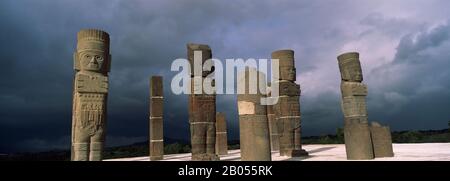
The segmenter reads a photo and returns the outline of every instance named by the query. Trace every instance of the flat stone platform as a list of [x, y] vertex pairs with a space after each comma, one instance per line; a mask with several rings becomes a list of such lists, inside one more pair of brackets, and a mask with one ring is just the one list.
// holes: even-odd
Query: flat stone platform
[[[393, 144], [394, 153], [394, 157], [386, 158], [378, 158], [369, 161], [450, 161], [450, 143], [421, 143], [419, 144]], [[344, 144], [316, 144], [312, 145], [303, 145], [304, 149], [309, 152], [309, 156], [296, 158], [281, 157], [277, 151], [272, 152], [272, 160], [275, 161], [346, 161], [345, 146]], [[164, 161], [191, 161], [191, 153], [185, 153], [183, 154], [176, 154], [164, 155]], [[220, 159], [224, 161], [240, 161], [240, 150], [229, 150], [228, 155], [220, 156]], [[106, 161], [149, 161], [148, 155], [143, 157], [137, 157], [113, 159], [103, 160]]]

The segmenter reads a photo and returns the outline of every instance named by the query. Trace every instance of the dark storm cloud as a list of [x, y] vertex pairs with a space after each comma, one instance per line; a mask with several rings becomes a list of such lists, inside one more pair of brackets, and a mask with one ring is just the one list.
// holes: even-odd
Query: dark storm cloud
[[374, 119], [380, 119], [390, 124], [396, 129], [416, 129], [421, 128], [438, 129], [446, 126], [450, 117], [448, 110], [450, 106], [450, 92], [447, 90], [450, 86], [450, 71], [447, 69], [450, 64], [450, 36], [450, 26], [448, 22], [432, 28], [406, 35], [400, 40], [394, 60], [390, 63], [379, 67], [375, 69], [371, 72], [373, 79], [377, 79], [376, 83], [378, 86], [369, 99], [372, 103]]
[[[342, 115], [340, 111], [339, 74], [336, 59], [336, 54], [356, 48], [362, 52], [365, 80], [369, 87], [369, 107], [370, 119], [391, 124], [396, 129], [426, 129], [443, 127], [449, 116], [445, 109], [449, 108], [448, 81], [449, 49], [449, 29], [447, 24], [434, 27], [441, 20], [450, 17], [445, 9], [447, 1], [425, 3], [418, 1], [379, 1], [264, 1], [260, 2], [236, 1], [115, 1], [105, 0], [95, 1], [49, 0], [39, 1], [25, 0], [11, 1], [0, 1], [0, 152], [25, 151], [68, 148], [71, 122], [73, 65], [72, 55], [76, 44], [76, 32], [83, 28], [98, 28], [106, 30], [111, 36], [112, 69], [110, 75], [110, 91], [108, 103], [108, 145], [126, 144], [146, 140], [148, 133], [148, 85], [150, 75], [163, 75], [165, 100], [165, 134], [170, 137], [189, 139], [187, 115], [187, 96], [175, 95], [170, 92], [170, 80], [177, 73], [168, 71], [173, 59], [186, 57], [186, 43], [191, 42], [210, 44], [214, 56], [223, 61], [227, 58], [269, 58], [273, 50], [289, 48], [295, 50], [298, 82], [302, 84], [302, 111], [303, 131], [306, 135], [312, 135], [332, 133], [342, 124]], [[236, 97], [232, 95], [218, 95], [217, 110], [225, 112], [229, 121], [230, 138], [235, 139], [239, 137], [236, 103]]]

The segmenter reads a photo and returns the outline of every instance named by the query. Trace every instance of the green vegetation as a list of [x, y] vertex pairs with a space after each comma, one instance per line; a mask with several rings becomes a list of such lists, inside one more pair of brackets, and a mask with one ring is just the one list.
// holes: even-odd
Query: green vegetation
[[[439, 130], [417, 131], [404, 131], [392, 132], [392, 137], [393, 143], [429, 143], [450, 142], [450, 135], [449, 130], [445, 129], [443, 130]], [[344, 137], [343, 128], [338, 128], [335, 135], [324, 135], [320, 136], [302, 137], [302, 144], [344, 144]]]
[[187, 153], [191, 152], [191, 145], [189, 144], [184, 144], [176, 142], [176, 143], [171, 144], [167, 145], [165, 145], [164, 149], [164, 153], [167, 154], [185, 153]]
[[240, 141], [238, 140], [228, 140], [228, 150], [240, 149]]
[[450, 135], [449, 131], [446, 129], [444, 130], [439, 130], [419, 131], [409, 131], [393, 132], [392, 134], [392, 138], [394, 143], [429, 143], [446, 142], [450, 142]]
[[[148, 156], [149, 154], [149, 147], [147, 143], [145, 142], [142, 143], [138, 143], [133, 145], [125, 146], [114, 147], [106, 149], [104, 153], [104, 159], [120, 158], [127, 157], [135, 157]], [[176, 143], [166, 144], [164, 147], [164, 153], [167, 154], [188, 153], [189, 153], [191, 149], [190, 144], [185, 143], [175, 142]]]
[[104, 159], [120, 158], [127, 157], [135, 157], [144, 156], [148, 155], [149, 151], [149, 147], [147, 145], [141, 144], [134, 144], [136, 145], [123, 146], [108, 148], [104, 151]]

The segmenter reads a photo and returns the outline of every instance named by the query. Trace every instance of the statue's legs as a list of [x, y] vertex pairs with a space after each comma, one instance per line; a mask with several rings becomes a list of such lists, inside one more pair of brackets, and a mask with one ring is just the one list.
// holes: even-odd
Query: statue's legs
[[206, 130], [207, 134], [206, 143], [206, 152], [208, 157], [207, 160], [213, 161], [220, 160], [220, 159], [216, 153], [215, 147], [216, 141], [216, 126], [214, 122], [209, 123], [211, 124], [205, 125], [207, 126]]
[[282, 128], [282, 132], [280, 132], [280, 139], [279, 137], [280, 145], [280, 156], [288, 156], [290, 152], [294, 149], [294, 136], [293, 129], [291, 125], [292, 122], [291, 119], [287, 118], [282, 118], [277, 120], [281, 122], [280, 123]]
[[210, 123], [212, 124], [207, 124], [206, 127], [206, 136], [207, 134], [206, 143], [206, 153], [214, 155], [215, 153], [215, 147], [216, 135], [216, 130], [215, 126], [213, 122]]
[[81, 131], [76, 131], [76, 133], [73, 145], [73, 151], [74, 155], [73, 157], [73, 161], [88, 161], [89, 159], [90, 140], [90, 136], [86, 134], [82, 134]]
[[294, 149], [296, 150], [300, 150], [302, 149], [301, 142], [301, 135], [300, 128], [296, 128], [298, 129], [295, 129], [295, 133], [294, 138], [295, 136], [294, 141], [295, 139], [294, 143], [295, 143]]
[[92, 161], [101, 161], [102, 159], [102, 154], [104, 146], [104, 138], [103, 131], [98, 131], [96, 134], [91, 137], [90, 142], [90, 149], [89, 160]]
[[191, 124], [191, 141], [192, 149], [191, 147], [192, 156], [192, 160], [202, 160], [202, 158], [206, 152], [206, 136], [207, 138], [206, 131], [206, 123], [204, 122], [194, 122], [192, 123]]

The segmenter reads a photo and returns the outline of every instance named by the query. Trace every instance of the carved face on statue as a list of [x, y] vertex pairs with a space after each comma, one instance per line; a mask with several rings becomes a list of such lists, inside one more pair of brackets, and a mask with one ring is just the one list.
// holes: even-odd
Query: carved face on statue
[[290, 67], [280, 67], [280, 79], [283, 80], [296, 81], [296, 68], [294, 67], [288, 66]]
[[340, 68], [341, 78], [342, 80], [356, 82], [362, 82], [363, 78], [362, 71], [359, 58], [359, 54], [355, 52], [350, 52], [352, 53], [346, 53], [339, 56], [338, 55], [339, 70]]
[[98, 51], [92, 50], [85, 50], [87, 51], [83, 51], [79, 52], [77, 56], [78, 58], [80, 70], [84, 70], [96, 72], [102, 72], [106, 70], [105, 61], [107, 60], [105, 52]]
[[295, 81], [296, 79], [296, 72], [294, 55], [294, 51], [292, 50], [279, 50], [272, 52], [272, 59], [278, 59], [279, 61], [279, 68], [280, 80], [284, 80]]
[[99, 30], [91, 29], [82, 30], [78, 32], [78, 36], [77, 49], [74, 55], [74, 65], [75, 70], [86, 71], [92, 72], [105, 73], [109, 72], [110, 67], [109, 42], [109, 36], [106, 32]]

